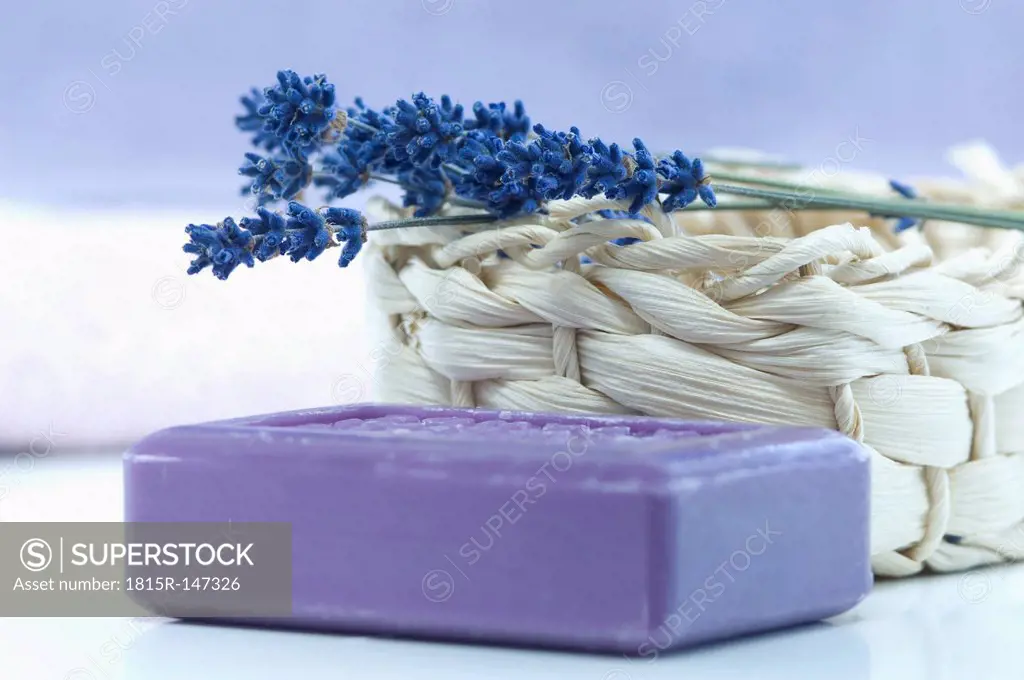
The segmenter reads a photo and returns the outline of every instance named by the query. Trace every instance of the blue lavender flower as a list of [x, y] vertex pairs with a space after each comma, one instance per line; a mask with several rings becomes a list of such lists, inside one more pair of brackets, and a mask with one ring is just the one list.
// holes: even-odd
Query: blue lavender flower
[[429, 165], [436, 168], [456, 155], [456, 140], [463, 133], [461, 105], [453, 105], [447, 96], [442, 97], [440, 106], [422, 92], [413, 96], [413, 101], [398, 100], [392, 121], [387, 122], [384, 129], [394, 160], [400, 163], [406, 161], [418, 166]]
[[399, 173], [397, 177], [400, 185], [406, 190], [403, 199], [403, 205], [407, 207], [412, 206], [418, 207], [413, 216], [422, 217], [431, 215], [437, 212], [443, 204], [447, 196], [448, 186], [445, 175], [441, 170], [429, 168], [411, 168]]
[[[393, 122], [391, 115], [394, 110], [388, 109], [378, 111], [368, 108], [361, 97], [355, 97], [354, 106], [347, 109], [347, 113], [350, 120], [354, 120], [376, 131], [382, 131]], [[369, 141], [377, 136], [377, 132], [372, 132], [360, 126], [353, 126], [346, 129], [347, 136], [356, 141]]]
[[580, 189], [580, 194], [587, 198], [591, 198], [599, 194], [610, 190], [627, 177], [627, 170], [624, 163], [624, 158], [620, 147], [614, 143], [608, 146], [599, 138], [590, 139], [591, 155], [591, 164], [588, 170], [587, 181]]
[[442, 120], [450, 123], [459, 124], [459, 133], [463, 132], [462, 124], [464, 107], [460, 104], [455, 104], [448, 95], [442, 95], [439, 113]]
[[184, 251], [198, 256], [189, 265], [188, 274], [195, 274], [210, 266], [216, 278], [226, 279], [239, 264], [254, 266], [254, 258], [265, 261], [281, 254], [287, 254], [294, 263], [301, 259], [314, 260], [327, 248], [343, 242], [339, 265], [345, 268], [357, 256], [366, 240], [366, 219], [357, 211], [345, 208], [331, 208], [323, 210], [323, 215], [292, 200], [288, 206], [288, 217], [263, 208], [257, 208], [257, 218], [244, 217], [237, 226], [230, 216], [216, 226], [204, 225], [190, 225], [185, 229], [191, 240], [184, 247]]
[[287, 248], [288, 236], [286, 219], [278, 213], [259, 206], [256, 211], [258, 218], [244, 217], [238, 222], [242, 228], [247, 230], [254, 235], [256, 243], [254, 250], [255, 257], [262, 262], [284, 253]]
[[352, 153], [365, 162], [368, 168], [389, 173], [395, 173], [412, 166], [408, 161], [399, 161], [394, 155], [388, 143], [386, 130], [396, 125], [392, 119], [393, 109], [378, 111], [368, 108], [360, 97], [356, 97], [354, 106], [347, 109], [349, 123], [345, 131], [345, 138], [341, 143], [350, 147]]
[[259, 108], [264, 105], [266, 101], [262, 92], [256, 88], [252, 88], [249, 94], [241, 96], [240, 101], [247, 111], [243, 114], [236, 116], [235, 123], [240, 131], [255, 133], [252, 142], [255, 146], [264, 148], [268, 151], [272, 151], [280, 146], [279, 139], [276, 134], [264, 130], [264, 118], [259, 115]]
[[290, 199], [308, 186], [312, 178], [313, 171], [311, 166], [304, 156], [290, 156], [265, 158], [248, 151], [245, 155], [247, 162], [239, 170], [239, 174], [252, 178], [252, 183], [249, 188], [251, 193], [271, 199]]
[[[912, 187], [896, 180], [889, 180], [890, 188], [901, 196], [908, 199], [918, 199], [918, 192]], [[903, 216], [889, 216], [892, 217], [897, 217], [897, 221], [893, 228], [896, 233], [900, 233], [921, 224], [921, 220]]]
[[530, 129], [530, 119], [526, 114], [522, 101], [516, 100], [511, 111], [507, 110], [507, 106], [505, 102], [492, 103], [487, 105], [479, 101], [475, 102], [472, 108], [474, 119], [467, 119], [464, 123], [465, 130], [479, 130], [488, 131], [506, 141], [513, 140], [525, 140]]
[[480, 130], [475, 130], [466, 134], [460, 141], [458, 156], [456, 160], [460, 166], [467, 169], [465, 173], [451, 172], [450, 176], [457, 195], [484, 203], [488, 211], [503, 218], [535, 212], [540, 206], [540, 199], [530, 192], [526, 186], [508, 175], [508, 165], [499, 158], [506, 148], [506, 143], [499, 137]]
[[252, 251], [254, 244], [254, 238], [250, 232], [239, 227], [232, 218], [228, 217], [216, 226], [189, 224], [184, 231], [189, 235], [190, 241], [182, 247], [185, 252], [196, 255], [187, 270], [190, 275], [198, 273], [209, 266], [217, 279], [225, 280], [240, 263], [250, 267], [254, 266]]
[[346, 208], [329, 208], [324, 211], [324, 216], [326, 223], [340, 228], [335, 232], [338, 239], [344, 243], [339, 260], [339, 266], [344, 268], [350, 264], [358, 254], [366, 240], [366, 219], [357, 211]]
[[312, 261], [324, 252], [332, 243], [332, 232], [327, 226], [323, 217], [315, 211], [295, 201], [291, 201], [288, 205], [288, 215], [286, 226], [288, 234], [285, 252], [294, 263], [304, 259]]
[[704, 169], [702, 161], [698, 158], [691, 160], [677, 149], [670, 157], [661, 159], [658, 164], [657, 173], [660, 180], [660, 192], [668, 195], [663, 201], [663, 206], [666, 212], [685, 208], [699, 197], [708, 207], [716, 207], [717, 200]]
[[[498, 155], [504, 151], [506, 144], [501, 138], [481, 131], [469, 131], [461, 138], [455, 163], [466, 169], [466, 173], [453, 172], [452, 181], [468, 190], [491, 190], [500, 180], [508, 167], [498, 159]], [[467, 193], [466, 198], [478, 198]]]
[[503, 218], [534, 213], [541, 208], [541, 201], [534, 192], [530, 191], [529, 187], [519, 182], [503, 182], [497, 188], [489, 193], [487, 198], [488, 210]]
[[264, 89], [265, 102], [257, 109], [258, 115], [264, 119], [263, 130], [276, 136], [283, 148], [294, 154], [305, 154], [315, 149], [321, 142], [321, 136], [335, 118], [335, 86], [328, 82], [323, 74], [302, 78], [292, 70], [284, 70], [277, 73], [278, 85]]
[[507, 143], [504, 150], [498, 154], [498, 160], [507, 166], [502, 182], [516, 181], [529, 188], [537, 198], [545, 200], [562, 199], [566, 200], [576, 195], [585, 180], [591, 160], [591, 148], [582, 142], [579, 130], [573, 126], [569, 133], [550, 131], [538, 124], [533, 127], [537, 137], [528, 143], [513, 140]]
[[616, 144], [606, 147], [599, 139], [591, 140], [592, 150], [592, 166], [587, 184], [581, 188], [581, 193], [590, 198], [603, 190], [606, 197], [612, 199], [632, 199], [629, 209], [630, 213], [635, 214], [657, 198], [658, 186], [653, 157], [639, 138], [633, 139], [634, 153], [623, 153]]
[[488, 193], [498, 186], [507, 167], [496, 157], [506, 148], [502, 138], [479, 131], [469, 131], [460, 141], [455, 163], [467, 170], [463, 173], [451, 172], [451, 178], [457, 195], [476, 201], [486, 202]]
[[354, 193], [366, 184], [370, 178], [370, 166], [379, 159], [372, 142], [360, 142], [346, 139], [339, 144], [335, 152], [325, 156], [321, 164], [321, 173], [312, 179], [315, 185], [328, 188], [327, 196], [328, 200], [341, 199]]

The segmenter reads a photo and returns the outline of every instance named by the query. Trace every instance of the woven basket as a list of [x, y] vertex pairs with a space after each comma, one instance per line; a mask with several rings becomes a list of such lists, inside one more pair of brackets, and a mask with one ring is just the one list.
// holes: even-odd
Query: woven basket
[[[1024, 252], [1019, 233], [929, 221], [922, 230], [895, 237], [887, 220], [854, 213], [770, 210], [664, 213], [655, 205], [641, 219], [600, 219], [593, 211], [626, 207], [612, 200], [577, 200], [551, 203], [549, 214], [499, 223], [494, 230], [451, 226], [374, 232], [366, 258], [372, 307], [382, 312], [383, 347], [375, 354], [375, 400], [547, 411], [575, 411], [811, 425], [838, 429], [873, 451], [872, 566], [878, 575], [907, 576], [924, 570], [952, 571], [1024, 557], [1024, 427], [1017, 427], [1024, 409], [1024, 278], [1020, 274]], [[1020, 208], [1020, 199], [963, 182], [918, 182], [917, 191], [927, 199]], [[395, 219], [409, 212], [375, 198], [370, 213], [376, 219]], [[884, 179], [859, 180], [857, 189], [886, 192]], [[608, 243], [622, 236], [642, 239], [628, 247]], [[471, 211], [450, 207], [449, 216]]]

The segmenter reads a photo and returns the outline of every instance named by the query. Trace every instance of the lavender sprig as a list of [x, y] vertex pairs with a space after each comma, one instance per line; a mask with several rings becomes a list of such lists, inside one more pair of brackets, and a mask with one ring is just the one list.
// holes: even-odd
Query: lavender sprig
[[335, 237], [344, 243], [339, 260], [339, 266], [343, 268], [348, 266], [358, 254], [366, 240], [367, 223], [364, 217], [357, 211], [346, 208], [329, 208], [324, 211], [324, 217], [326, 224], [334, 228]]
[[[331, 247], [341, 246], [339, 266], [347, 266], [359, 253], [368, 231], [445, 224], [473, 225], [545, 210], [548, 201], [600, 196], [629, 202], [625, 210], [603, 211], [579, 219], [640, 217], [645, 208], [657, 203], [668, 212], [689, 208], [699, 199], [708, 209], [717, 206], [716, 190], [757, 200], [728, 203], [729, 209], [760, 209], [781, 204], [793, 209], [853, 209], [897, 219], [895, 231], [904, 230], [927, 218], [1024, 230], [1024, 214], [864, 196], [829, 190], [808, 194], [804, 187], [776, 178], [718, 172], [719, 179], [732, 180], [740, 185], [712, 184], [700, 159], [690, 159], [680, 151], [656, 159], [641, 139], [635, 138], [630, 149], [595, 138], [585, 141], [575, 126], [564, 133], [531, 123], [521, 102], [475, 103], [470, 118], [463, 118], [463, 108], [444, 95], [437, 102], [421, 92], [379, 111], [367, 107], [360, 98], [344, 113], [335, 108], [335, 87], [322, 75], [302, 78], [292, 71], [280, 71], [277, 85], [242, 97], [244, 113], [236, 118], [237, 127], [254, 135], [252, 142], [270, 154], [249, 153], [239, 172], [248, 177], [260, 203], [295, 197], [311, 183], [326, 190], [328, 200], [345, 198], [378, 179], [396, 183], [404, 189], [403, 205], [415, 208], [415, 218], [369, 225], [358, 211], [330, 206], [316, 211], [292, 200], [283, 214], [259, 206], [256, 217], [243, 218], [237, 225], [230, 217], [216, 225], [189, 225], [185, 251], [195, 255], [188, 272], [194, 273], [210, 268], [218, 278], [227, 278], [237, 267], [285, 255], [293, 261], [316, 259]], [[488, 214], [433, 217], [448, 202], [482, 206]], [[906, 199], [917, 199], [912, 188], [894, 181], [891, 189]], [[630, 246], [634, 237], [613, 240], [617, 245]]]
[[632, 199], [629, 209], [629, 213], [636, 214], [645, 206], [651, 203], [657, 198], [658, 190], [658, 185], [653, 156], [649, 152], [641, 139], [635, 138], [633, 142], [634, 154], [624, 154], [624, 160], [626, 168], [626, 177], [605, 192], [606, 197], [619, 200]]
[[592, 160], [592, 151], [590, 146], [582, 142], [579, 130], [574, 127], [567, 133], [550, 131], [538, 124], [533, 127], [537, 137], [529, 142], [511, 140], [496, 156], [496, 160], [504, 165], [504, 172], [499, 181], [508, 183], [517, 182], [527, 188], [535, 197], [537, 201], [560, 199], [567, 200], [577, 194], [585, 179]]
[[[473, 118], [464, 121], [462, 107], [443, 95], [438, 103], [421, 92], [378, 113], [359, 100], [348, 110], [344, 126], [334, 126], [334, 88], [323, 75], [301, 78], [292, 71], [280, 71], [277, 85], [264, 91], [262, 105], [253, 98], [244, 100], [249, 114], [238, 118], [240, 127], [254, 128], [254, 116], [265, 118], [263, 126], [296, 160], [251, 158], [241, 171], [254, 179], [253, 188], [262, 200], [294, 197], [311, 182], [327, 189], [328, 200], [344, 198], [365, 186], [374, 175], [390, 177], [405, 188], [404, 205], [417, 207], [417, 216], [439, 211], [452, 187], [456, 196], [483, 204], [491, 213], [506, 217], [539, 211], [547, 201], [604, 193], [607, 197], [631, 199], [630, 211], [635, 213], [656, 199], [663, 182], [642, 140], [634, 140], [634, 153], [622, 152], [617, 145], [606, 146], [599, 138], [586, 144], [576, 127], [562, 133], [534, 125], [535, 138], [527, 139], [529, 118], [518, 100], [511, 109], [502, 102], [485, 105], [478, 101], [473, 108]], [[308, 171], [305, 153], [319, 153], [327, 130], [342, 132], [335, 148], [323, 154], [317, 173]], [[708, 187], [703, 194], [713, 197]]]
[[[685, 190], [676, 185], [707, 185], [706, 179], [689, 165], [689, 181], [664, 160], [658, 167], [642, 141], [635, 139], [632, 154], [598, 139], [584, 141], [577, 127], [563, 133], [536, 124], [530, 137], [530, 120], [521, 101], [473, 105], [471, 118], [463, 120], [463, 108], [444, 95], [436, 102], [421, 92], [377, 112], [359, 99], [344, 113], [335, 109], [335, 87], [321, 74], [303, 78], [292, 70], [278, 71], [276, 84], [241, 99], [246, 112], [235, 119], [240, 130], [255, 133], [252, 143], [275, 153], [268, 156], [249, 152], [239, 172], [252, 180], [249, 190], [259, 198], [258, 217], [243, 218], [240, 226], [228, 219], [218, 225], [190, 225], [190, 242], [185, 248], [196, 256], [191, 272], [215, 266], [214, 274], [224, 279], [239, 265], [287, 254], [292, 261], [315, 259], [328, 248], [345, 243], [340, 264], [344, 267], [358, 253], [367, 228], [361, 215], [348, 209], [326, 208], [316, 212], [292, 200], [285, 215], [266, 210], [262, 203], [296, 197], [311, 183], [326, 190], [328, 201], [347, 197], [377, 178], [394, 182], [404, 189], [403, 205], [416, 208], [415, 218], [429, 218], [450, 200], [484, 207], [492, 217], [507, 218], [543, 210], [547, 201], [604, 193], [608, 198], [629, 199], [633, 216], [663, 191], [676, 203]], [[483, 221], [487, 216], [470, 217], [469, 224]], [[701, 197], [714, 196], [708, 187]]]
[[258, 108], [257, 113], [263, 120], [263, 131], [275, 135], [278, 142], [285, 150], [294, 155], [305, 155], [318, 148], [323, 133], [331, 124], [337, 114], [335, 107], [335, 88], [322, 73], [302, 78], [292, 70], [284, 70], [277, 73], [278, 85], [264, 89], [265, 102]]
[[499, 137], [477, 129], [467, 134], [461, 143], [457, 160], [468, 171], [454, 174], [453, 179], [456, 195], [482, 203], [490, 213], [504, 218], [535, 212], [540, 206], [540, 199], [532, 194], [524, 184], [509, 173], [509, 165], [501, 156], [506, 152], [506, 142]]
[[344, 138], [341, 143], [351, 145], [364, 157], [368, 159], [368, 165], [375, 171], [380, 171], [389, 173], [401, 170], [404, 166], [395, 159], [388, 157], [388, 146], [385, 130], [394, 124], [391, 116], [392, 110], [377, 111], [366, 106], [362, 98], [356, 97], [354, 101], [355, 106], [347, 108], [347, 125], [344, 131]]
[[398, 173], [398, 183], [406, 190], [403, 199], [403, 206], [408, 207], [415, 207], [414, 216], [419, 217], [424, 217], [435, 214], [443, 205], [448, 195], [449, 186], [445, 175], [439, 168], [421, 167], [415, 167]]
[[658, 164], [657, 172], [661, 182], [661, 191], [668, 196], [662, 203], [665, 210], [670, 211], [685, 208], [699, 197], [708, 207], [716, 207], [717, 200], [710, 184], [710, 179], [706, 173], [701, 159], [697, 158], [691, 160], [677, 149], [670, 157], [661, 159]]
[[254, 153], [246, 152], [246, 164], [239, 168], [239, 174], [253, 179], [249, 189], [250, 193], [273, 200], [293, 198], [309, 184], [313, 170], [306, 158], [301, 156], [270, 157], [266, 158]]
[[338, 266], [347, 267], [360, 251], [364, 242], [367, 225], [364, 217], [357, 211], [345, 208], [328, 208], [316, 211], [292, 200], [288, 205], [286, 216], [258, 207], [256, 218], [243, 218], [239, 225], [229, 216], [216, 225], [189, 225], [185, 230], [191, 240], [182, 248], [185, 252], [196, 255], [188, 270], [188, 274], [196, 274], [209, 267], [218, 279], [226, 280], [240, 263], [253, 268], [256, 259], [262, 262], [284, 254], [294, 262], [316, 259], [330, 247], [343, 246]]
[[342, 199], [354, 193], [367, 184], [370, 179], [370, 168], [375, 164], [377, 154], [374, 148], [368, 144], [346, 140], [337, 146], [335, 151], [324, 156], [320, 168], [320, 172], [313, 176], [313, 183], [318, 186], [327, 188], [327, 200]]
[[501, 138], [504, 141], [522, 141], [526, 139], [530, 130], [530, 119], [526, 112], [522, 101], [516, 100], [510, 112], [504, 102], [491, 103], [486, 105], [479, 101], [474, 104], [472, 108], [474, 119], [468, 119], [463, 123], [465, 130], [480, 130]]
[[253, 253], [259, 261], [264, 262], [284, 253], [287, 248], [288, 230], [288, 223], [286, 218], [279, 213], [261, 207], [256, 210], [258, 218], [245, 217], [240, 220], [240, 226], [254, 235]]
[[600, 139], [591, 139], [592, 159], [587, 181], [580, 189], [580, 195], [590, 198], [603, 193], [605, 197], [618, 200], [632, 199], [628, 211], [635, 215], [644, 207], [654, 202], [660, 194], [668, 194], [661, 207], [670, 211], [684, 208], [699, 197], [708, 207], [715, 207], [717, 200], [700, 159], [690, 160], [678, 150], [668, 158], [660, 159], [656, 168], [654, 158], [641, 139], [637, 138], [633, 140], [633, 153], [625, 152], [616, 144], [607, 145]]
[[591, 166], [588, 172], [587, 182], [580, 188], [580, 194], [585, 197], [592, 198], [599, 194], [614, 191], [616, 186], [627, 178], [628, 171], [624, 161], [624, 156], [619, 146], [614, 143], [607, 145], [599, 138], [591, 139], [592, 157]]
[[447, 95], [443, 96], [439, 106], [422, 92], [412, 97], [412, 102], [401, 100], [397, 102], [394, 117], [386, 122], [383, 131], [390, 147], [389, 155], [399, 163], [408, 161], [415, 166], [428, 166], [436, 168], [453, 157], [456, 151], [456, 140], [463, 134], [461, 105], [453, 105]]
[[216, 226], [189, 224], [185, 230], [191, 241], [182, 248], [185, 252], [196, 255], [187, 271], [191, 276], [210, 266], [215, 277], [225, 281], [240, 263], [250, 267], [254, 265], [252, 252], [255, 242], [253, 235], [246, 230], [239, 227], [232, 218], [228, 217]]

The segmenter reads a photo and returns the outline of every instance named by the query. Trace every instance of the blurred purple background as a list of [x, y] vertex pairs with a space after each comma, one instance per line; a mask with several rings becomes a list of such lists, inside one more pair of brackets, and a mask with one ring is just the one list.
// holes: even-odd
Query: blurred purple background
[[857, 135], [870, 140], [852, 166], [896, 175], [943, 171], [943, 152], [949, 145], [978, 137], [991, 141], [1008, 161], [1024, 160], [1024, 138], [1020, 133], [1023, 3], [1006, 0], [864, 0], [854, 3], [816, 3], [805, 0], [647, 0], [624, 3], [609, 0], [489, 2], [482, 0], [295, 0], [287, 3], [244, 0], [112, 0], [87, 3], [69, 1], [11, 4], [0, 27], [0, 83], [6, 99], [0, 110], [0, 197], [35, 203], [58, 202], [76, 205], [222, 206], [238, 204], [236, 170], [247, 142], [232, 129], [238, 95], [252, 85], [271, 85], [277, 68], [327, 72], [345, 101], [358, 93], [378, 107], [420, 89], [435, 95], [446, 92], [463, 101], [523, 98], [534, 119], [559, 129], [578, 124], [585, 134], [626, 141], [639, 134], [654, 148], [679, 147], [690, 153], [715, 146], [751, 146], [814, 164], [834, 153], [839, 144]]

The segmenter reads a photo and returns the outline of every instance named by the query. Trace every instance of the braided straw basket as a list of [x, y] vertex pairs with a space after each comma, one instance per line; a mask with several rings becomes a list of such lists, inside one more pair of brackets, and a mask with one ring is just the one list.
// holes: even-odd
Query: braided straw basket
[[[449, 226], [374, 232], [365, 263], [384, 345], [376, 357], [374, 396], [379, 401], [545, 411], [571, 411], [820, 426], [839, 430], [873, 451], [872, 565], [877, 575], [906, 576], [925, 570], [950, 571], [1024, 557], [1024, 427], [1018, 427], [1024, 408], [1023, 248], [1018, 232], [934, 222], [896, 236], [891, 221], [855, 212], [766, 210], [662, 212], [655, 202], [642, 219], [601, 219], [593, 211], [626, 207], [602, 198], [551, 203], [549, 213], [497, 223], [497, 229]], [[918, 181], [917, 191], [929, 200], [1021, 208], [1021, 194], [976, 178], [972, 181]], [[886, 193], [884, 178], [836, 178], [828, 187]], [[374, 198], [370, 210], [375, 220], [405, 217], [408, 211]], [[628, 247], [608, 243], [622, 236], [642, 239]], [[450, 207], [444, 215], [465, 214], [469, 209]]]

